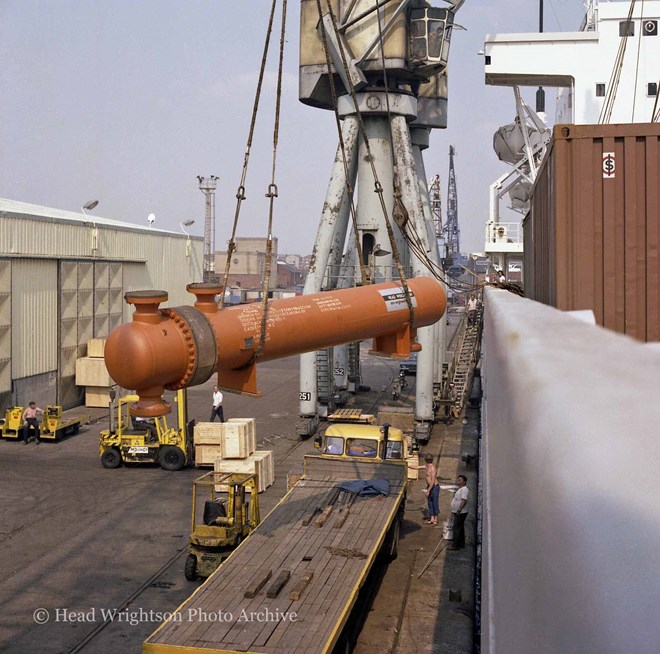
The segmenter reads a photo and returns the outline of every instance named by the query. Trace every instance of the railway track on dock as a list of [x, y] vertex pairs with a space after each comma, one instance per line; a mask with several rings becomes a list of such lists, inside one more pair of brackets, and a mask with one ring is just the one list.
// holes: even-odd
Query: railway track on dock
[[[168, 579], [175, 578], [183, 578], [183, 567], [181, 561], [187, 553], [187, 542], [185, 547], [177, 549], [175, 553], [153, 574], [130, 593], [122, 602], [111, 608], [106, 609], [105, 613], [108, 617], [97, 623], [93, 629], [85, 634], [82, 638], [66, 650], [68, 654], [75, 654], [82, 652], [117, 651], [112, 647], [98, 646], [99, 641], [106, 633], [108, 629], [115, 628], [119, 633], [115, 636], [120, 639], [124, 633], [129, 642], [135, 637], [130, 635], [136, 627], [123, 617], [132, 608], [137, 612], [139, 600], [152, 591], [158, 591], [169, 588], [172, 584]], [[301, 449], [308, 447], [307, 443], [298, 440], [291, 443], [284, 452], [280, 452], [278, 456], [281, 461], [285, 462], [292, 457]], [[158, 609], [160, 614], [174, 611], [180, 602], [176, 600], [174, 605], [170, 606], [166, 610]], [[145, 638], [158, 627], [159, 621], [151, 623]], [[190, 595], [198, 586], [190, 584], [184, 599]], [[261, 442], [260, 446], [269, 444]], [[135, 651], [131, 645], [131, 651]]]

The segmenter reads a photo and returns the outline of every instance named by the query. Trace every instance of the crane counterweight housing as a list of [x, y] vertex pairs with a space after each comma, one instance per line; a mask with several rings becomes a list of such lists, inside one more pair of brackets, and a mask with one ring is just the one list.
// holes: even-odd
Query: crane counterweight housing
[[140, 400], [130, 409], [134, 415], [155, 417], [170, 412], [170, 406], [161, 398], [165, 389], [172, 390], [203, 383], [217, 370], [219, 386], [227, 390], [257, 395], [255, 363], [373, 337], [373, 353], [398, 358], [407, 358], [412, 350], [420, 350], [419, 345], [413, 342], [417, 328], [433, 324], [444, 314], [447, 299], [440, 283], [430, 278], [409, 279], [408, 285], [414, 320], [412, 325], [405, 290], [400, 282], [390, 282], [270, 301], [268, 305], [264, 344], [259, 349], [262, 329], [262, 305], [254, 304], [218, 309], [215, 298], [223, 290], [215, 284], [191, 284], [186, 288], [197, 297], [194, 307], [159, 308], [159, 304], [167, 300], [167, 293], [160, 291], [140, 291], [125, 294], [126, 301], [135, 306], [133, 321], [115, 328], [109, 336], [105, 348], [106, 367], [119, 386], [136, 391]]

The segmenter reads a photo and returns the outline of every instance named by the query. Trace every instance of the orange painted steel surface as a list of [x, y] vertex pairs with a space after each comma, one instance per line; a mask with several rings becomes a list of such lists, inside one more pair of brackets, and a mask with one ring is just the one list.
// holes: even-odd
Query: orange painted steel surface
[[266, 338], [262, 354], [257, 354], [261, 332], [262, 309], [261, 303], [218, 309], [214, 297], [223, 289], [211, 284], [190, 284], [187, 289], [197, 297], [195, 305], [160, 309], [159, 304], [167, 300], [167, 293], [160, 291], [142, 291], [125, 294], [126, 302], [136, 305], [133, 322], [118, 326], [108, 337], [105, 349], [106, 364], [112, 378], [122, 387], [136, 391], [141, 400], [131, 409], [136, 415], [155, 416], [169, 412], [170, 407], [162, 398], [163, 391], [204, 383], [217, 370], [219, 385], [228, 390], [257, 394], [255, 363], [373, 337], [375, 353], [404, 357], [420, 347], [415, 343], [411, 344], [416, 328], [433, 324], [443, 315], [446, 305], [445, 294], [439, 282], [430, 278], [417, 278], [408, 281], [414, 304], [414, 327], [410, 327], [410, 314], [400, 282], [392, 282], [269, 301]]

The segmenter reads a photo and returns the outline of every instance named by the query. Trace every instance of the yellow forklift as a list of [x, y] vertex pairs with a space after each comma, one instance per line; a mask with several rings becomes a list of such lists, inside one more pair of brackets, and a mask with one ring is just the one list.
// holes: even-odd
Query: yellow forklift
[[[188, 554], [185, 564], [184, 573], [187, 580], [192, 581], [210, 576], [241, 542], [256, 528], [260, 521], [257, 474], [225, 473], [210, 471], [193, 482], [192, 525]], [[251, 496], [248, 501], [247, 494], [248, 489]]]
[[99, 450], [102, 466], [111, 469], [118, 468], [122, 463], [158, 463], [164, 470], [177, 471], [188, 465], [192, 465], [194, 460], [193, 435], [194, 420], [187, 421], [187, 398], [186, 389], [182, 389], [177, 392], [175, 400], [177, 407], [177, 427], [170, 427], [165, 416], [148, 419], [137, 418], [130, 415], [130, 405], [138, 401], [138, 395], [128, 395], [116, 399], [111, 392], [110, 417], [110, 427], [100, 433]]

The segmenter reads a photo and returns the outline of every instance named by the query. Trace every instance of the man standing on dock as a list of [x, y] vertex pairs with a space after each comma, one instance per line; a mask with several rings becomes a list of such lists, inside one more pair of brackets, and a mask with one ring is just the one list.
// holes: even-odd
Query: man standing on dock
[[467, 317], [468, 327], [474, 324], [476, 320], [477, 309], [478, 305], [477, 300], [473, 294], [471, 294], [468, 300], [467, 305]]
[[468, 511], [467, 506], [467, 502], [469, 495], [469, 490], [466, 485], [468, 479], [463, 475], [458, 475], [456, 483], [458, 488], [451, 503], [451, 509], [453, 516], [453, 544], [446, 549], [454, 550], [463, 549], [465, 546], [465, 531], [464, 526]]
[[221, 423], [225, 423], [225, 421], [222, 403], [223, 401], [223, 394], [219, 390], [217, 385], [213, 387], [212, 404], [212, 410], [211, 415], [209, 421], [214, 422], [217, 415]]
[[438, 522], [439, 506], [439, 486], [437, 482], [437, 469], [434, 463], [433, 455], [427, 453], [424, 458], [426, 465], [426, 479], [427, 487], [425, 493], [427, 498], [429, 514], [429, 519], [426, 521], [432, 526], [437, 526]]

